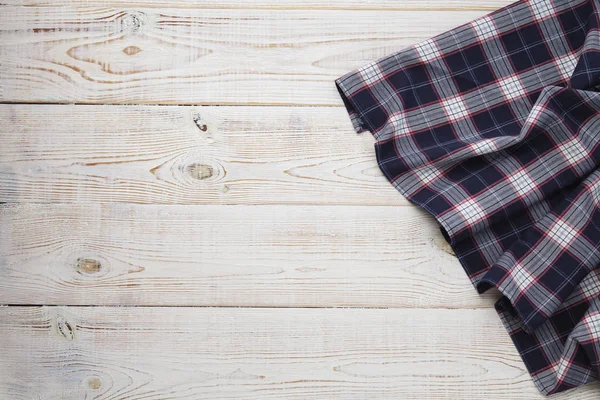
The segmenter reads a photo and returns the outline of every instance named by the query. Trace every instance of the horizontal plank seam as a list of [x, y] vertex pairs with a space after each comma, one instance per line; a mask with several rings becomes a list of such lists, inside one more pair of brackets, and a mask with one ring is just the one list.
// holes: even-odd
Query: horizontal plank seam
[[[486, 6], [475, 6], [469, 5], [454, 7], [435, 7], [431, 8], [423, 7], [405, 7], [401, 6], [379, 7], [372, 7], [366, 6], [350, 8], [330, 6], [310, 6], [306, 7], [298, 6], [247, 6], [242, 5], [228, 6], [224, 6], [212, 5], [205, 7], [196, 4], [192, 6], [178, 5], [170, 5], [165, 8], [173, 9], [190, 9], [213, 10], [262, 10], [266, 11], [270, 10], [277, 11], [354, 11], [358, 12], [363, 11], [400, 11], [423, 12], [448, 11], [456, 12], [473, 11], [494, 11], [500, 7]], [[56, 5], [39, 5], [35, 4], [25, 5], [17, 5], [0, 3], [0, 6], [9, 7], [42, 8], [56, 7]], [[147, 9], [164, 8], [164, 6], [149, 4], [142, 4], [138, 6], [127, 6], [130, 8], [140, 8]]]
[[342, 104], [334, 104], [324, 103], [320, 104], [298, 103], [225, 103], [212, 103], [208, 102], [202, 103], [158, 103], [150, 102], [128, 103], [106, 102], [107, 103], [85, 102], [38, 102], [34, 101], [30, 102], [24, 101], [0, 101], [0, 105], [60, 105], [71, 106], [75, 105], [82, 106], [100, 106], [104, 105], [119, 106], [140, 106], [175, 107], [203, 106], [210, 107], [291, 107], [300, 108], [304, 107], [317, 108], [341, 108], [345, 106]]
[[116, 202], [104, 201], [100, 202], [86, 201], [64, 202], [18, 202], [4, 201], [0, 200], [0, 207], [16, 207], [21, 206], [25, 207], [38, 206], [72, 206], [74, 205], [83, 207], [90, 206], [124, 206], [147, 207], [217, 207], [248, 207], [257, 208], [280, 207], [334, 207], [339, 208], [343, 207], [356, 208], [376, 207], [381, 208], [414, 207], [411, 203], [394, 205], [388, 204], [350, 204], [344, 203], [340, 204], [332, 203], [325, 203], [321, 204], [315, 203], [268, 203], [224, 204], [216, 203], [212, 204], [184, 203], [146, 203]]
[[112, 308], [204, 308], [211, 309], [215, 308], [248, 309], [329, 309], [342, 310], [347, 309], [351, 310], [364, 309], [387, 310], [452, 310], [472, 310], [493, 309], [493, 306], [482, 305], [481, 307], [407, 307], [359, 306], [269, 306], [201, 306], [179, 305], [147, 305], [117, 304], [113, 305], [109, 304], [102, 304], [98, 305], [92, 304], [85, 304], [81, 305], [77, 304], [12, 304], [0, 304], [0, 308], [21, 307], [27, 307], [31, 308], [38, 307], [64, 307], [91, 308], [95, 307]]

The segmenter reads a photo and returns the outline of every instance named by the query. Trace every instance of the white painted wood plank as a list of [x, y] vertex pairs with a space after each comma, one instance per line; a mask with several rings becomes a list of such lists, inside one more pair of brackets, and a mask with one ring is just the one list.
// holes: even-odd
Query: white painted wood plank
[[214, 9], [149, 7], [129, 1], [121, 7], [72, 6], [60, 1], [60, 6], [3, 6], [0, 15], [0, 100], [7, 102], [150, 103], [189, 104], [342, 105], [333, 83], [335, 78], [370, 61], [471, 20], [488, 12], [483, 10], [437, 11], [349, 10], [324, 10]]
[[169, 204], [318, 204], [341, 205], [406, 205], [407, 201], [393, 188], [378, 168], [373, 147], [374, 140], [369, 133], [355, 135], [345, 109], [332, 107], [214, 107], [127, 106], [0, 105], [0, 198], [0, 202], [115, 202]]
[[[446, 10], [452, 11], [459, 10], [481, 10], [492, 11], [515, 1], [513, 0], [482, 0], [476, 1], [454, 0], [326, 0], [232, 0], [179, 0], [175, 3], [169, 4], [169, 7], [177, 8], [218, 9], [289, 9], [296, 10], [300, 9], [327, 10], [335, 9], [346, 10]], [[154, 7], [161, 8], [165, 7], [165, 2], [158, 0], [69, 0], [69, 5], [83, 6], [124, 7]], [[17, 6], [65, 6], [64, 0], [3, 0], [2, 4]]]
[[292, 206], [177, 206], [105, 205], [5, 205], [0, 207], [0, 304], [139, 305], [278, 306], [326, 307], [331, 306], [485, 308], [491, 307], [494, 294], [479, 297], [433, 221], [414, 207]]
[[[429, 399], [541, 399], [494, 310], [256, 309], [56, 307], [28, 308], [0, 307], [0, 366], [4, 367], [0, 379], [0, 397], [14, 399], [195, 399]], [[599, 384], [594, 384], [552, 398], [574, 400], [597, 399]]]

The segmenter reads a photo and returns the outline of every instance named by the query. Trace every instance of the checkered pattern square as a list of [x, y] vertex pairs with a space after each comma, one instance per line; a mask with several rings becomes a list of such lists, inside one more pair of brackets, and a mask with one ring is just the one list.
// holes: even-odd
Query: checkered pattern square
[[449, 121], [456, 121], [460, 119], [464, 118], [469, 115], [466, 106], [464, 102], [460, 96], [456, 96], [442, 101], [442, 105], [445, 111]]
[[558, 149], [562, 154], [567, 163], [573, 166], [577, 164], [583, 160], [588, 158], [589, 154], [586, 149], [579, 141], [576, 137], [570, 140], [560, 145], [559, 145]]
[[384, 76], [381, 70], [377, 64], [370, 64], [358, 70], [361, 75], [366, 85], [371, 85], [378, 81], [378, 80], [383, 79]]
[[509, 76], [509, 77], [501, 79], [499, 83], [500, 88], [504, 96], [508, 100], [512, 100], [526, 95], [525, 91], [517, 76]]
[[515, 173], [509, 176], [508, 180], [513, 186], [519, 196], [524, 196], [536, 188], [535, 182], [528, 173], [524, 170], [520, 170]]
[[531, 7], [535, 20], [540, 21], [549, 17], [556, 15], [552, 4], [552, 0], [532, 0], [531, 3]]
[[480, 155], [486, 154], [488, 153], [492, 153], [498, 150], [498, 147], [492, 139], [483, 139], [479, 141], [470, 145], [471, 149], [475, 154]]
[[492, 38], [498, 37], [498, 32], [495, 26], [494, 21], [491, 17], [485, 16], [472, 22], [471, 25], [475, 31], [477, 36], [478, 40], [483, 41]]
[[435, 42], [431, 39], [419, 43], [415, 47], [415, 49], [419, 55], [420, 59], [424, 62], [432, 61], [436, 59], [441, 57], [441, 54]]
[[405, 113], [401, 111], [402, 112], [395, 113], [394, 115], [390, 116], [390, 122], [393, 126], [395, 132], [406, 132], [409, 130], [407, 121]]
[[572, 53], [568, 53], [561, 57], [557, 58], [556, 63], [557, 67], [560, 72], [561, 77], [566, 80], [571, 76], [574, 70], [578, 60], [576, 54]]
[[572, 241], [578, 234], [575, 228], [569, 225], [568, 223], [561, 219], [558, 219], [551, 227], [547, 234], [549, 238], [555, 241], [558, 245], [564, 249], [568, 248]]
[[444, 174], [435, 166], [430, 165], [422, 168], [415, 169], [415, 173], [423, 184], [428, 184]]
[[377, 160], [381, 171], [400, 193], [433, 216], [477, 291], [497, 288], [502, 294], [495, 307], [540, 392], [550, 395], [600, 378], [600, 213], [600, 95], [600, 42], [597, 31], [600, 24], [600, 3], [592, 0], [522, 0], [469, 23], [375, 61], [335, 80], [357, 132], [368, 130], [374, 135]]
[[520, 291], [524, 291], [535, 282], [535, 277], [530, 273], [519, 263], [515, 263], [514, 267], [510, 273], [511, 277], [514, 281], [520, 290]]
[[457, 211], [462, 217], [467, 224], [473, 224], [485, 217], [485, 212], [477, 203], [474, 199], [467, 199], [456, 206]]

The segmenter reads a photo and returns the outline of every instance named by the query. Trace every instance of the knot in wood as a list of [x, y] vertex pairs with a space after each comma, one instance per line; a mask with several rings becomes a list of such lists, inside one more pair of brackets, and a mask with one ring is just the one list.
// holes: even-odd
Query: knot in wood
[[127, 55], [131, 56], [136, 54], [140, 52], [141, 50], [139, 47], [135, 46], [131, 45], [133, 46], [128, 46], [123, 49], [122, 51]]
[[87, 383], [88, 387], [93, 390], [97, 390], [101, 388], [102, 384], [102, 382], [100, 378], [96, 376], [91, 376], [93, 377], [88, 378]]
[[196, 125], [202, 132], [206, 132], [208, 129], [207, 125], [206, 124], [203, 120], [201, 116], [198, 112], [193, 112], [192, 115], [193, 120]]
[[135, 32], [139, 31], [144, 24], [146, 20], [145, 14], [138, 12], [133, 12], [127, 14], [123, 16], [121, 23], [121, 30], [124, 31]]
[[62, 317], [58, 317], [57, 320], [57, 329], [60, 335], [64, 337], [67, 340], [72, 341], [74, 338], [74, 330], [68, 321]]
[[195, 179], [200, 180], [208, 179], [214, 175], [214, 169], [212, 166], [203, 164], [192, 164], [188, 166], [188, 171], [191, 176]]
[[93, 274], [97, 273], [101, 270], [101, 266], [102, 266], [100, 262], [96, 260], [84, 258], [79, 258], [77, 261], [77, 272], [81, 274]]

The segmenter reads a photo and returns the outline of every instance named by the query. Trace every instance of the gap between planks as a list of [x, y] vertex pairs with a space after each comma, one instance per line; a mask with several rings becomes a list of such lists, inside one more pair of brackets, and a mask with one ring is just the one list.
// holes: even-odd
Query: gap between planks
[[425, 311], [432, 310], [455, 310], [470, 311], [490, 308], [492, 307], [412, 307], [408, 306], [400, 307], [376, 306], [288, 306], [284, 305], [278, 306], [267, 306], [255, 305], [249, 306], [239, 305], [178, 305], [174, 304], [170, 305], [136, 305], [132, 304], [116, 305], [90, 304], [41, 304], [28, 303], [24, 304], [0, 304], [0, 307], [68, 307], [87, 308], [108, 307], [131, 308], [180, 308], [233, 309], [281, 309], [334, 310], [369, 310], [416, 309]]

